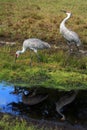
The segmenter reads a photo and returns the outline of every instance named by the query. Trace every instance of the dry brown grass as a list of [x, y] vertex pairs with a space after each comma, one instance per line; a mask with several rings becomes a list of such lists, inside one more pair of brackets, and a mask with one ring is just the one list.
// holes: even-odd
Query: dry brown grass
[[[84, 0], [79, 2], [78, 0], [76, 1], [68, 1], [64, 0], [60, 2], [57, 0], [52, 1], [50, 0], [45, 1], [47, 0], [42, 1], [38, 0], [34, 1], [30, 0], [26, 0], [26, 3], [24, 0], [20, 1], [21, 0], [12, 1], [8, 2], [9, 1], [5, 2], [0, 1], [1, 8], [0, 11], [0, 18], [1, 16], [0, 22], [1, 26], [0, 27], [0, 36], [9, 37], [13, 40], [17, 40], [22, 41], [26, 38], [33, 37], [35, 37], [46, 40], [51, 43], [56, 44], [59, 42], [63, 41], [64, 43], [64, 40], [60, 34], [59, 31], [59, 27], [60, 23], [64, 18], [67, 15], [65, 15], [59, 10], [63, 8], [67, 10], [70, 10], [73, 14], [72, 18], [70, 19], [66, 25], [67, 26], [78, 33], [83, 43], [86, 44], [87, 40], [87, 17], [86, 8], [87, 2]], [[85, 8], [82, 8], [83, 7]]]

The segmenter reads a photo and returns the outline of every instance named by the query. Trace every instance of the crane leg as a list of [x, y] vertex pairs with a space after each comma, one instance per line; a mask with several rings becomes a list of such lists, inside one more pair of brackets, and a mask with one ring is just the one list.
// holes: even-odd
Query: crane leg
[[75, 44], [75, 45], [77, 49], [77, 51], [79, 51], [79, 47]]
[[73, 53], [71, 52], [73, 51], [71, 47], [71, 44], [68, 40], [67, 43], [69, 49], [69, 53]]
[[37, 54], [38, 62], [40, 62], [40, 56], [36, 53]]
[[68, 43], [69, 51], [69, 53], [72, 53], [73, 49], [72, 50], [71, 45], [72, 44]]
[[31, 49], [30, 51], [30, 61], [29, 65], [32, 66], [32, 60]]
[[36, 49], [34, 49], [35, 54], [37, 55], [38, 61], [39, 63], [40, 61], [40, 56], [38, 54]]

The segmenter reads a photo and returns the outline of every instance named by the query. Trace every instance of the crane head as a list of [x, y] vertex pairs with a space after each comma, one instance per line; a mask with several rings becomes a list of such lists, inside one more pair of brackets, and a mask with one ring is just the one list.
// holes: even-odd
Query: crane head
[[71, 15], [71, 13], [72, 12], [68, 11], [62, 9], [61, 11], [67, 14], [67, 15]]
[[67, 15], [71, 17], [72, 13], [71, 15], [71, 12], [66, 12]]
[[17, 53], [15, 56], [15, 63], [16, 61], [16, 60], [18, 57]]
[[17, 50], [15, 57], [15, 62], [16, 60], [19, 56], [19, 52]]
[[19, 56], [19, 54], [16, 54], [16, 58], [20, 57]]

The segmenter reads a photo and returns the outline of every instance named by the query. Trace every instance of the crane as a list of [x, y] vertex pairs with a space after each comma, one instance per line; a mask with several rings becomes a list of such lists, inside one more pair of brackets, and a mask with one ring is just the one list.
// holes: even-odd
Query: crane
[[[30, 38], [25, 40], [24, 40], [22, 48], [22, 50], [20, 50], [16, 51], [16, 55], [15, 60], [16, 62], [16, 60], [19, 56], [19, 55], [23, 53], [28, 49], [30, 49], [31, 50], [35, 52], [33, 53], [37, 53], [36, 54], [39, 59], [39, 56], [37, 52], [37, 50], [46, 49], [51, 48], [51, 47], [48, 43], [36, 38]], [[31, 61], [30, 64], [31, 66]]]
[[78, 34], [73, 31], [72, 31], [65, 26], [65, 22], [71, 17], [71, 13], [64, 10], [61, 10], [67, 14], [67, 17], [65, 18], [64, 19], [61, 23], [60, 26], [60, 32], [62, 35], [67, 41], [68, 47], [69, 45], [70, 53], [72, 51], [71, 46], [73, 43], [75, 45], [78, 51], [79, 51], [79, 46], [81, 46], [81, 42], [79, 38]]

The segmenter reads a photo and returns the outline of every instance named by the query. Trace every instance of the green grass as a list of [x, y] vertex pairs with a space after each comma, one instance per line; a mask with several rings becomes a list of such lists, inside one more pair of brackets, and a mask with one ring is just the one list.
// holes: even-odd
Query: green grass
[[[15, 118], [8, 115], [4, 115], [0, 121], [0, 129], [7, 130], [36, 130], [36, 129], [32, 124], [28, 125], [27, 126], [27, 122], [23, 119], [22, 118], [20, 119], [16, 118], [18, 117]], [[13, 120], [13, 118], [14, 118], [14, 119]]]
[[[64, 9], [71, 11], [73, 15], [72, 16], [69, 21], [68, 20], [67, 26], [78, 33], [85, 48], [86, 50], [87, 38], [87, 12], [86, 14], [87, 1], [85, 0], [79, 2], [79, 0], [74, 1], [76, 0], [71, 1], [67, 0], [60, 0], [62, 1], [56, 0], [25, 0], [27, 1], [21, 0], [4, 0], [3, 2], [0, 0], [0, 35], [1, 39], [12, 41], [16, 41], [16, 45], [12, 46], [4, 46], [0, 47], [0, 80], [3, 80], [14, 83], [15, 85], [22, 86], [30, 87], [35, 86], [42, 86], [51, 88], [55, 88], [67, 90], [74, 89], [86, 89], [87, 87], [87, 57], [83, 57], [80, 55], [76, 56], [76, 55], [69, 57], [68, 62], [67, 60], [67, 65], [65, 65], [65, 61], [68, 57], [68, 53], [67, 52], [62, 50], [61, 46], [66, 48], [66, 41], [62, 37], [59, 32], [59, 28], [60, 22], [67, 16], [64, 14], [59, 10]], [[29, 51], [21, 55], [20, 56], [16, 63], [14, 62], [15, 58], [15, 53], [16, 51], [21, 49], [22, 43], [25, 38], [29, 38], [32, 37], [36, 37], [44, 40], [48, 42], [52, 45], [52, 49], [49, 50], [39, 51], [39, 54], [41, 58], [41, 62], [39, 64], [36, 57], [34, 53], [32, 51], [33, 59], [32, 67], [29, 66], [30, 59], [29, 54], [30, 56]], [[55, 50], [54, 45], [60, 48], [61, 49], [56, 49]]]
[[37, 129], [41, 130], [45, 130], [43, 129], [48, 130], [53, 130], [53, 129], [55, 130], [60, 129], [60, 125], [58, 129], [58, 126], [54, 125], [54, 128], [51, 128], [51, 125], [49, 128], [48, 124], [43, 125], [45, 124], [40, 125], [40, 122], [36, 121], [32, 121], [31, 119], [29, 120], [25, 120], [25, 119], [21, 117], [17, 117], [16, 115], [16, 117], [11, 115], [5, 114], [0, 113], [1, 114], [0, 117], [0, 129], [3, 130], [39, 130]]
[[68, 65], [64, 66], [65, 62], [65, 60], [67, 57], [66, 53], [61, 50], [55, 50], [55, 53], [50, 54], [50, 50], [45, 51], [41, 52], [43, 53], [39, 52], [42, 61], [38, 63], [36, 56], [32, 51], [33, 58], [32, 62], [32, 66], [33, 67], [29, 66], [30, 59], [29, 55], [29, 51], [25, 52], [24, 54], [20, 55], [19, 60], [18, 58], [15, 64], [14, 58], [15, 60], [15, 55], [11, 52], [16, 51], [17, 46], [11, 47], [10, 47], [4, 46], [0, 48], [1, 50], [1, 52], [5, 52], [6, 53], [1, 53], [0, 57], [0, 61], [2, 61], [0, 64], [1, 71], [0, 75], [0, 79], [3, 80], [13, 83], [18, 86], [22, 86], [31, 87], [35, 86], [39, 87], [41, 86], [51, 88], [56, 88], [65, 90], [78, 89], [86, 89], [87, 87], [87, 71], [85, 67], [84, 69], [84, 65], [86, 68], [86, 64], [87, 58], [84, 58], [86, 59], [79, 57], [75, 56], [71, 58], [71, 56], [68, 62], [67, 60], [67, 64]]

